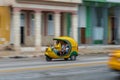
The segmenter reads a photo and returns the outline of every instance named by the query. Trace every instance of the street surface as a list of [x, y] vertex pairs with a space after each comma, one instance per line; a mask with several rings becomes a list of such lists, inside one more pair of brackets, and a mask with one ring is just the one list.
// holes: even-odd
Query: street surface
[[93, 56], [88, 55], [86, 56], [79, 56], [76, 61], [65, 61], [61, 59], [57, 60], [54, 60], [50, 62], [45, 61], [44, 57], [36, 58], [12, 58], [0, 59], [0, 80], [120, 80], [120, 74], [119, 74], [115, 72], [110, 71], [107, 65], [108, 57], [108, 55], [91, 55]]

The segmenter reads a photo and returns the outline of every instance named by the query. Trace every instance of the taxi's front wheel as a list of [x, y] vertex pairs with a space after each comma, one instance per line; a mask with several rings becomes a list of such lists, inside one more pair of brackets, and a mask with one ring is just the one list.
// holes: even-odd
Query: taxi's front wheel
[[76, 55], [72, 55], [70, 58], [70, 60], [71, 60], [75, 61], [76, 59]]

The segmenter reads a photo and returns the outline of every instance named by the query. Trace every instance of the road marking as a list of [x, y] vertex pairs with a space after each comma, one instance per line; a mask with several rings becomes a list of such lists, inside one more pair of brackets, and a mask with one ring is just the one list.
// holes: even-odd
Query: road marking
[[81, 67], [90, 66], [102, 65], [108, 63], [105, 61], [95, 61], [97, 62], [93, 62], [79, 63], [73, 63], [61, 64], [47, 65], [33, 66], [28, 67], [24, 67], [10, 68], [6, 68], [0, 69], [0, 73], [4, 73], [2, 72], [6, 73], [11, 72], [16, 72], [29, 71], [42, 70], [46, 70], [57, 69], [61, 69], [65, 68], [63, 69], [68, 68], [80, 67], [81, 65]]
[[[81, 60], [105, 60], [108, 59], [109, 57], [98, 57], [98, 58], [92, 58], [90, 59], [88, 58], [89, 59], [85, 58], [85, 59], [81, 59]], [[80, 59], [79, 60], [80, 60]]]
[[63, 76], [68, 75], [70, 75], [80, 74], [84, 74], [88, 73], [86, 74], [90, 73], [91, 74], [96, 72], [100, 72], [107, 71], [107, 69], [105, 68], [99, 68], [101, 69], [88, 70], [75, 71], [69, 72], [49, 72], [48, 74], [51, 76], [56, 76], [65, 75]]
[[[14, 62], [10, 61], [12, 62], [6, 64], [6, 62], [4, 65], [4, 63], [0, 63], [1, 64], [0, 67], [0, 68], [4, 67], [2, 68], [7, 67], [11, 67], [24, 66], [37, 65], [44, 65], [55, 64], [59, 64], [60, 63], [61, 65], [61, 62], [58, 62], [60, 61], [56, 62], [58, 61], [53, 61], [49, 63], [47, 62], [34, 61], [30, 62], [20, 61], [22, 62]], [[100, 57], [96, 58], [80, 58], [76, 59], [79, 61], [77, 62], [82, 61], [95, 61], [102, 60], [100, 61], [107, 60], [109, 58], [107, 57]], [[64, 63], [66, 62], [62, 62], [63, 63]], [[68, 61], [68, 63], [69, 63], [69, 62]]]

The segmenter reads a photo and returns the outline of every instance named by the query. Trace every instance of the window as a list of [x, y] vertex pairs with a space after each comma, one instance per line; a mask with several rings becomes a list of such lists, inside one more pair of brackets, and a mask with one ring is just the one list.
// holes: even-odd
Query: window
[[24, 27], [25, 25], [25, 14], [23, 12], [21, 15], [21, 27]]
[[21, 19], [24, 20], [25, 18], [25, 14], [22, 13], [21, 15]]
[[30, 33], [33, 37], [34, 35], [34, 24], [35, 26], [34, 20], [35, 22], [34, 18], [34, 14], [32, 13], [31, 12], [30, 19]]
[[53, 14], [51, 13], [49, 13], [48, 16], [47, 20], [48, 19], [47, 25], [48, 23], [48, 35], [54, 35], [54, 27]]
[[35, 17], [33, 13], [31, 15], [32, 20], [33, 19], [35, 18]]
[[53, 19], [53, 15], [51, 14], [48, 15], [48, 20], [52, 21]]
[[96, 17], [97, 21], [96, 25], [97, 27], [101, 27], [102, 25], [102, 16], [103, 18], [102, 13], [102, 8], [98, 7], [96, 9]]

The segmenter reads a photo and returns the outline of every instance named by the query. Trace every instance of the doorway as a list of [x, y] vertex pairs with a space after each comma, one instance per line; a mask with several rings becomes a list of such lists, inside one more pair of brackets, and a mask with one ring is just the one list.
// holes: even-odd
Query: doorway
[[24, 27], [22, 27], [20, 28], [21, 32], [21, 44], [24, 44]]
[[86, 42], [85, 34], [86, 32], [86, 28], [81, 28], [80, 30], [81, 36], [80, 40], [81, 38], [81, 44], [85, 44]]
[[116, 38], [115, 35], [116, 37], [116, 32], [115, 21], [115, 17], [114, 17], [109, 18], [111, 19], [111, 42], [112, 44], [116, 44]]

